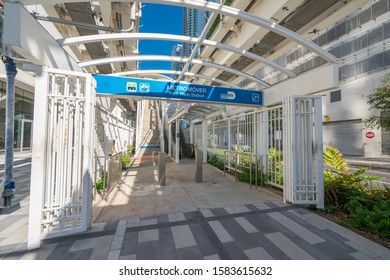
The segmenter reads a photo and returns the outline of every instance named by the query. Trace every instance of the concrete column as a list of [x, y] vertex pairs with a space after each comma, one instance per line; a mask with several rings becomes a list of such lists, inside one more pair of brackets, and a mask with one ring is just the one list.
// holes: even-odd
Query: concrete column
[[140, 143], [142, 135], [142, 130], [141, 132], [142, 126], [141, 124], [142, 120], [142, 114], [141, 114], [143, 109], [142, 106], [142, 101], [137, 101], [137, 111], [136, 128], [136, 136], [135, 151], [137, 152], [140, 147]]
[[228, 142], [227, 140], [228, 144], [228, 150], [232, 149], [231, 148], [231, 120], [229, 117], [228, 122], [228, 126], [227, 124], [228, 128], [228, 140], [227, 138]]
[[173, 125], [169, 124], [168, 129], [169, 130], [168, 133], [168, 156], [171, 157], [172, 157], [172, 126]]
[[208, 146], [207, 141], [207, 122], [205, 119], [202, 124], [202, 138], [203, 156], [203, 162], [207, 162], [207, 150]]
[[203, 181], [203, 154], [202, 150], [197, 150], [196, 153], [196, 162], [195, 179], [196, 183], [202, 183]]
[[165, 106], [166, 102], [162, 101], [160, 102], [161, 118], [161, 127], [162, 135], [160, 136], [161, 138], [160, 144], [161, 148], [161, 152], [165, 152], [165, 132], [166, 134], [165, 125], [165, 117], [166, 119], [165, 110]]
[[159, 152], [158, 155], [158, 184], [159, 186], [163, 186], [166, 185], [166, 153], [164, 152]]
[[175, 147], [176, 151], [175, 158], [175, 162], [178, 164], [180, 161], [179, 162], [180, 145], [180, 140], [179, 136], [180, 138], [179, 130], [180, 120], [178, 119], [176, 119], [176, 132], [175, 130], [176, 143]]

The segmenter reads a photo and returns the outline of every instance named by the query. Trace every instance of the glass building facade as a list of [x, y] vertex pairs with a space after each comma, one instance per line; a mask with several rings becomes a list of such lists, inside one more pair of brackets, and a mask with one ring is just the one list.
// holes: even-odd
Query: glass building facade
[[[17, 151], [30, 151], [32, 142], [32, 122], [33, 118], [34, 96], [32, 92], [24, 90], [18, 87], [15, 87], [15, 109], [14, 132], [14, 149]], [[4, 153], [5, 145], [5, 134], [6, 112], [6, 84], [4, 81], [0, 81], [0, 153]]]
[[[23, 89], [19, 87], [15, 87], [15, 99], [14, 132], [14, 147], [15, 151], [30, 151], [32, 146], [32, 133], [33, 127], [32, 122], [33, 118], [34, 98], [34, 93]], [[5, 73], [0, 83], [0, 153], [4, 153], [5, 148], [6, 104], [6, 82]], [[3, 42], [3, 8], [0, 8], [0, 49], [1, 55], [6, 55], [10, 57], [18, 57], [18, 55], [12, 51], [4, 47]]]

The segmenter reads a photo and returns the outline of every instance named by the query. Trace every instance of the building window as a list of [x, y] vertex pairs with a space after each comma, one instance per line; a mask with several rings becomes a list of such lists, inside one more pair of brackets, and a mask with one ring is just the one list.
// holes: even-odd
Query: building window
[[341, 90], [337, 90], [337, 91], [330, 92], [330, 102], [332, 103], [341, 101]]

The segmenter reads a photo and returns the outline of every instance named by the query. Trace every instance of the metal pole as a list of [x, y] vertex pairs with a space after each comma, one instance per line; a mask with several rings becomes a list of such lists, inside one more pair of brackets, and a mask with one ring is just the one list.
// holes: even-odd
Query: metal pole
[[196, 162], [195, 179], [196, 183], [202, 183], [203, 181], [203, 151], [201, 150], [197, 150], [196, 153]]
[[166, 185], [166, 153], [164, 152], [159, 152], [158, 155], [158, 184], [159, 186], [163, 186]]
[[175, 161], [178, 165], [179, 164], [180, 148], [180, 134], [179, 130], [180, 120], [178, 119], [176, 119], [176, 123], [175, 138]]
[[15, 77], [17, 73], [16, 65], [11, 58], [5, 56], [1, 56], [2, 60], [5, 65], [7, 78], [6, 107], [6, 127], [5, 160], [5, 175], [4, 190], [2, 194], [2, 198], [4, 198], [4, 207], [11, 207], [13, 195], [14, 197], [15, 185], [13, 175], [13, 164], [14, 132], [14, 117], [15, 95]]

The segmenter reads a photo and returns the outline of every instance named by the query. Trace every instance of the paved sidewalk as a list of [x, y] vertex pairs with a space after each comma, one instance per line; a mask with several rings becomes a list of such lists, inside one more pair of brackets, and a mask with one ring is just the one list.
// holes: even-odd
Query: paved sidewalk
[[138, 218], [94, 224], [93, 228], [87, 233], [70, 237], [47, 240], [40, 249], [28, 252], [23, 250], [0, 257], [7, 260], [30, 259], [52, 260], [56, 259], [107, 260], [157, 260], [162, 259], [177, 260], [199, 260], [203, 259], [244, 260], [272, 259], [281, 260], [292, 259], [296, 260], [329, 259], [390, 259], [390, 250], [383, 247], [302, 208], [293, 207], [270, 202], [212, 209], [201, 209], [189, 212]]
[[167, 166], [167, 186], [161, 187], [155, 185], [155, 170], [157, 166], [148, 158], [145, 162], [140, 161], [126, 172], [122, 185], [117, 188], [108, 202], [99, 201], [95, 206], [98, 210], [95, 216], [95, 222], [87, 232], [72, 236], [45, 240], [41, 248], [27, 252], [26, 247], [30, 171], [27, 163], [22, 163], [15, 175], [19, 187], [22, 208], [15, 213], [0, 216], [0, 259], [38, 259], [42, 260], [61, 259], [190, 259], [381, 259], [390, 260], [390, 250], [383, 247], [349, 230], [319, 216], [305, 209], [283, 204], [280, 197], [263, 190], [250, 189], [248, 184], [237, 182], [232, 178], [223, 176], [220, 171], [209, 165], [204, 165], [204, 184], [194, 184], [193, 164], [184, 161], [179, 165], [169, 162]]

